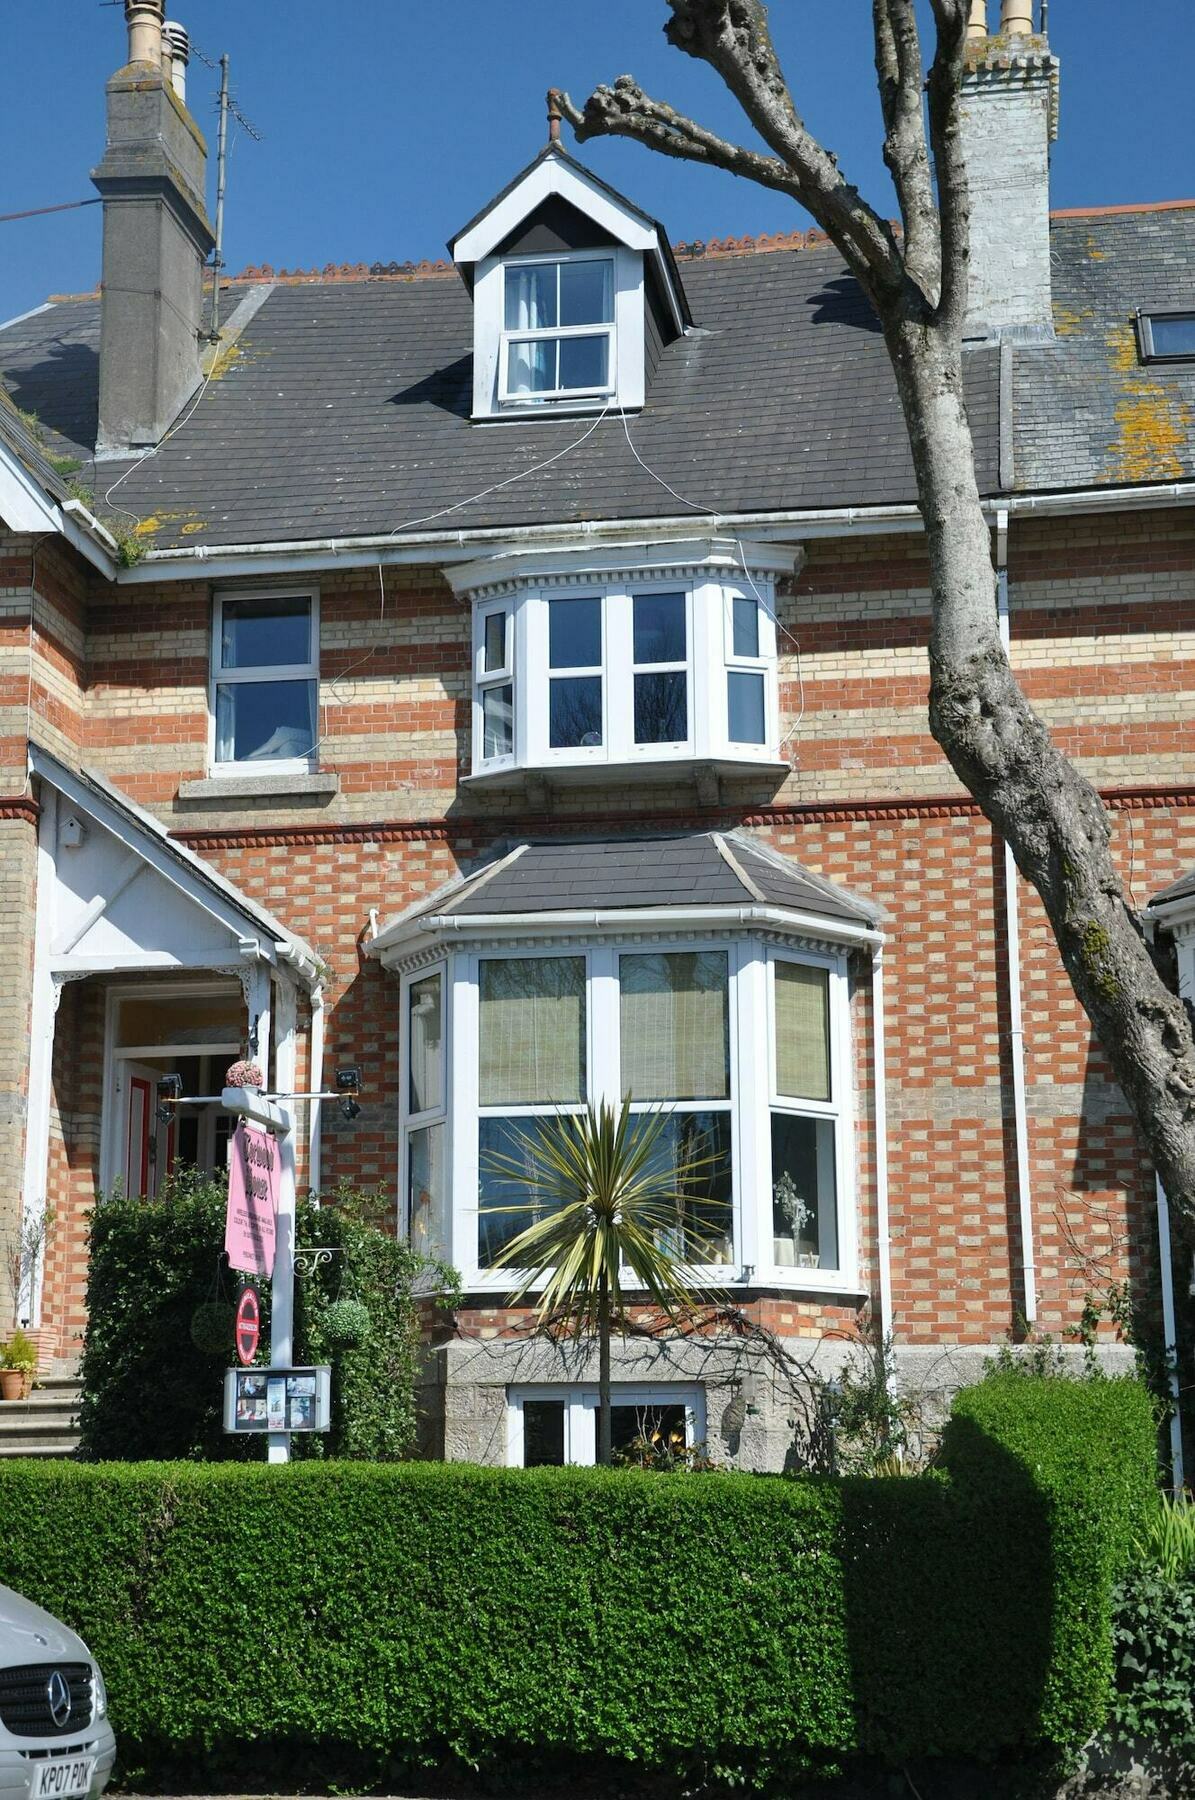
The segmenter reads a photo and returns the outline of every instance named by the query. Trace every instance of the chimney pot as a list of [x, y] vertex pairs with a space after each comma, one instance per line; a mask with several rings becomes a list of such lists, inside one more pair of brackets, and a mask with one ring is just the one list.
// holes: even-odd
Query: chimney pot
[[125, 16], [128, 29], [128, 62], [133, 63], [147, 63], [160, 68], [162, 61], [162, 35], [164, 0], [125, 0]]
[[985, 41], [988, 35], [987, 16], [987, 0], [971, 0], [967, 31], [968, 41]]
[[1001, 34], [1016, 37], [1031, 36], [1034, 30], [1033, 5], [1032, 0], [1002, 0], [1001, 17]]
[[189, 61], [189, 35], [185, 27], [175, 21], [165, 21], [162, 30], [163, 58], [163, 72], [168, 76], [174, 92], [182, 104], [186, 105], [186, 72]]

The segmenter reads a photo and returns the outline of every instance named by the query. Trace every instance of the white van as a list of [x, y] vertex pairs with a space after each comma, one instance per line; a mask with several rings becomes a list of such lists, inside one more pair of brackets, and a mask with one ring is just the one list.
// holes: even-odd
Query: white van
[[109, 1781], [115, 1757], [115, 1739], [107, 1714], [107, 1698], [100, 1670], [82, 1640], [47, 1612], [0, 1585], [0, 1800], [79, 1800], [100, 1795]]

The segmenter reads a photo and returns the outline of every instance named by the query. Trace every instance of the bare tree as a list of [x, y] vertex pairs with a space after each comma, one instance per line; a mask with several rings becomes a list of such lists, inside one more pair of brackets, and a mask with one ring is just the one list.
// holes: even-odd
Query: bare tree
[[968, 20], [968, 0], [931, 0], [936, 42], [926, 78], [913, 0], [873, 0], [875, 60], [885, 135], [883, 155], [894, 182], [901, 218], [899, 232], [875, 211], [841, 173], [834, 155], [809, 134], [780, 65], [761, 0], [668, 0], [667, 39], [720, 74], [767, 149], [755, 150], [724, 139], [644, 92], [630, 75], [597, 89], [581, 109], [556, 89], [550, 96], [581, 140], [617, 134], [677, 158], [716, 167], [792, 196], [827, 233], [869, 299], [883, 328], [908, 432], [931, 570], [930, 725], [934, 737], [1041, 897], [1074, 990], [1092, 1021], [1189, 1241], [1195, 1243], [1195, 1044], [1188, 1019], [1126, 898], [1110, 851], [1111, 823], [1098, 794], [1061, 753], [1017, 684], [1000, 639], [989, 529], [981, 506], [962, 381], [962, 331], [967, 308], [970, 204], [961, 137], [960, 98]]

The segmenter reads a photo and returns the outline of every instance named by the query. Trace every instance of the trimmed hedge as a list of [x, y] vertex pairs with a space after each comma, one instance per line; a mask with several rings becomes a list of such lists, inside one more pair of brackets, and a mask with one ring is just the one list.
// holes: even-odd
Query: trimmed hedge
[[695, 1779], [791, 1777], [863, 1754], [893, 1759], [1076, 1747], [1104, 1718], [1109, 1678], [1107, 1580], [1124, 1559], [1125, 1534], [1153, 1485], [1150, 1403], [1133, 1383], [990, 1383], [960, 1399], [947, 1438], [946, 1471], [911, 1479], [758, 1478], [571, 1469], [504, 1472], [459, 1465], [6, 1465], [0, 1468], [0, 1577], [80, 1628], [105, 1669], [126, 1778], [215, 1783], [252, 1767], [258, 1778], [374, 1780], [453, 1759], [496, 1771], [589, 1758]]

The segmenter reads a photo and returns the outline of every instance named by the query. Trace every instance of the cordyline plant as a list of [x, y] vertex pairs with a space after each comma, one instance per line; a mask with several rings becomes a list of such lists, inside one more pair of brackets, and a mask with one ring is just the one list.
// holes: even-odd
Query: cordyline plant
[[598, 1463], [611, 1463], [611, 1341], [614, 1328], [624, 1325], [627, 1282], [634, 1302], [654, 1305], [671, 1323], [698, 1306], [685, 1265], [671, 1247], [682, 1241], [689, 1258], [700, 1260], [705, 1241], [686, 1210], [715, 1159], [694, 1143], [674, 1154], [660, 1142], [669, 1117], [660, 1111], [632, 1114], [629, 1096], [616, 1109], [605, 1100], [577, 1114], [558, 1113], [536, 1133], [514, 1132], [515, 1154], [492, 1151], [485, 1156], [486, 1171], [499, 1182], [530, 1196], [526, 1201], [481, 1209], [485, 1213], [531, 1213], [534, 1221], [505, 1246], [495, 1266], [519, 1269], [520, 1279], [510, 1298], [515, 1305], [540, 1283], [536, 1319], [562, 1322], [574, 1338], [597, 1337], [599, 1357]]
[[965, 0], [930, 0], [936, 42], [926, 75], [913, 0], [872, 0], [875, 61], [885, 135], [883, 154], [895, 186], [901, 218], [899, 231], [868, 204], [803, 122], [771, 39], [766, 8], [757, 0], [669, 0], [665, 34], [671, 44], [717, 71], [764, 145], [759, 150], [726, 140], [644, 92], [630, 75], [597, 89], [581, 108], [557, 89], [548, 96], [581, 140], [617, 134], [674, 157], [722, 169], [788, 195], [811, 214], [839, 251], [875, 309], [891, 360], [908, 433], [931, 571], [930, 726], [935, 739], [1042, 899], [1072, 985], [1095, 1028], [1188, 1240], [1195, 1242], [1195, 1043], [1183, 1008], [1157, 965], [1138, 916], [1127, 902], [1110, 849], [1111, 823], [1098, 794], [1061, 753], [1017, 684], [1000, 639], [989, 529], [980, 501], [963, 392], [962, 333], [967, 310], [970, 205], [960, 126], [969, 13], [983, 14]]

